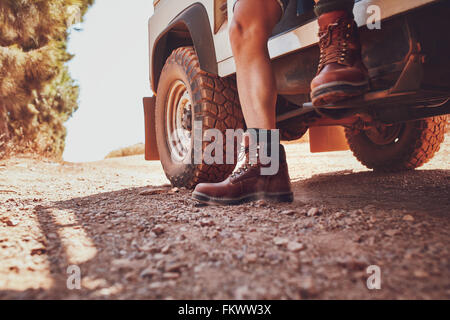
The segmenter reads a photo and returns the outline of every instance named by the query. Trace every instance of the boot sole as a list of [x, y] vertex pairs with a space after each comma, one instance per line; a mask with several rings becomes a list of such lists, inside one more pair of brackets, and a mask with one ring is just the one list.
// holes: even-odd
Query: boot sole
[[347, 82], [339, 81], [328, 83], [314, 89], [311, 94], [312, 102], [314, 106], [324, 106], [334, 104], [337, 102], [361, 95], [368, 91], [369, 87], [369, 82], [365, 81], [358, 83]]
[[294, 196], [292, 192], [288, 193], [267, 193], [261, 192], [248, 195], [238, 198], [219, 198], [211, 197], [205, 194], [197, 192], [193, 192], [192, 198], [201, 203], [209, 205], [238, 205], [250, 202], [264, 199], [273, 202], [286, 202], [290, 203], [293, 202]]

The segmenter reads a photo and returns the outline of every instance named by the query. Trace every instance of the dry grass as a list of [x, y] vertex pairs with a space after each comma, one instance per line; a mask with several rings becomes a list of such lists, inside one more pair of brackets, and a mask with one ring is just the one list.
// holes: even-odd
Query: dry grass
[[109, 153], [104, 159], [117, 158], [130, 156], [137, 155], [143, 155], [145, 152], [145, 145], [142, 143], [140, 143], [135, 145], [115, 150]]

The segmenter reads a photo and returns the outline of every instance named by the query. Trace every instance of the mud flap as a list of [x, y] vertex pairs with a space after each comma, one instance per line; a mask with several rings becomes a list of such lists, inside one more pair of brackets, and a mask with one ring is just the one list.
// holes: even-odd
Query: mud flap
[[151, 97], [147, 97], [143, 98], [144, 111], [145, 125], [145, 159], [148, 161], [160, 160], [159, 152], [158, 151], [156, 139], [155, 120], [155, 107], [156, 97], [155, 96]]
[[327, 126], [323, 127], [312, 127], [309, 129], [310, 143], [310, 151], [313, 153], [327, 152], [336, 151], [346, 151], [350, 149], [345, 136], [345, 131], [344, 127], [338, 126]]

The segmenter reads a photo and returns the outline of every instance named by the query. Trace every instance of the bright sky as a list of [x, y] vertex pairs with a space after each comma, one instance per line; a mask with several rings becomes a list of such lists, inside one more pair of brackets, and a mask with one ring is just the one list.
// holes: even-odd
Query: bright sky
[[132, 145], [144, 141], [144, 124], [142, 98], [151, 95], [148, 73], [148, 37], [147, 22], [153, 11], [152, 0], [135, 0], [131, 1], [115, 0], [96, 0], [95, 5], [87, 12], [81, 32], [72, 32], [69, 44], [69, 52], [75, 54], [74, 58], [69, 64], [71, 74], [81, 87], [79, 110], [74, 115], [67, 123], [68, 132], [64, 160], [76, 162], [92, 161], [103, 159], [106, 154], [115, 149]]

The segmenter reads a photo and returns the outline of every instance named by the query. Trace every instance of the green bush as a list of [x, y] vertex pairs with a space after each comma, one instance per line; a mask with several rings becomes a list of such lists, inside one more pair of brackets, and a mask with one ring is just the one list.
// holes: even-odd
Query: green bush
[[31, 152], [53, 157], [60, 158], [64, 150], [64, 141], [66, 134], [64, 124], [77, 108], [79, 90], [68, 72], [66, 64], [71, 58], [66, 49], [69, 28], [73, 22], [82, 17], [94, 0], [0, 0], [0, 158], [5, 155], [8, 149], [18, 153]]

